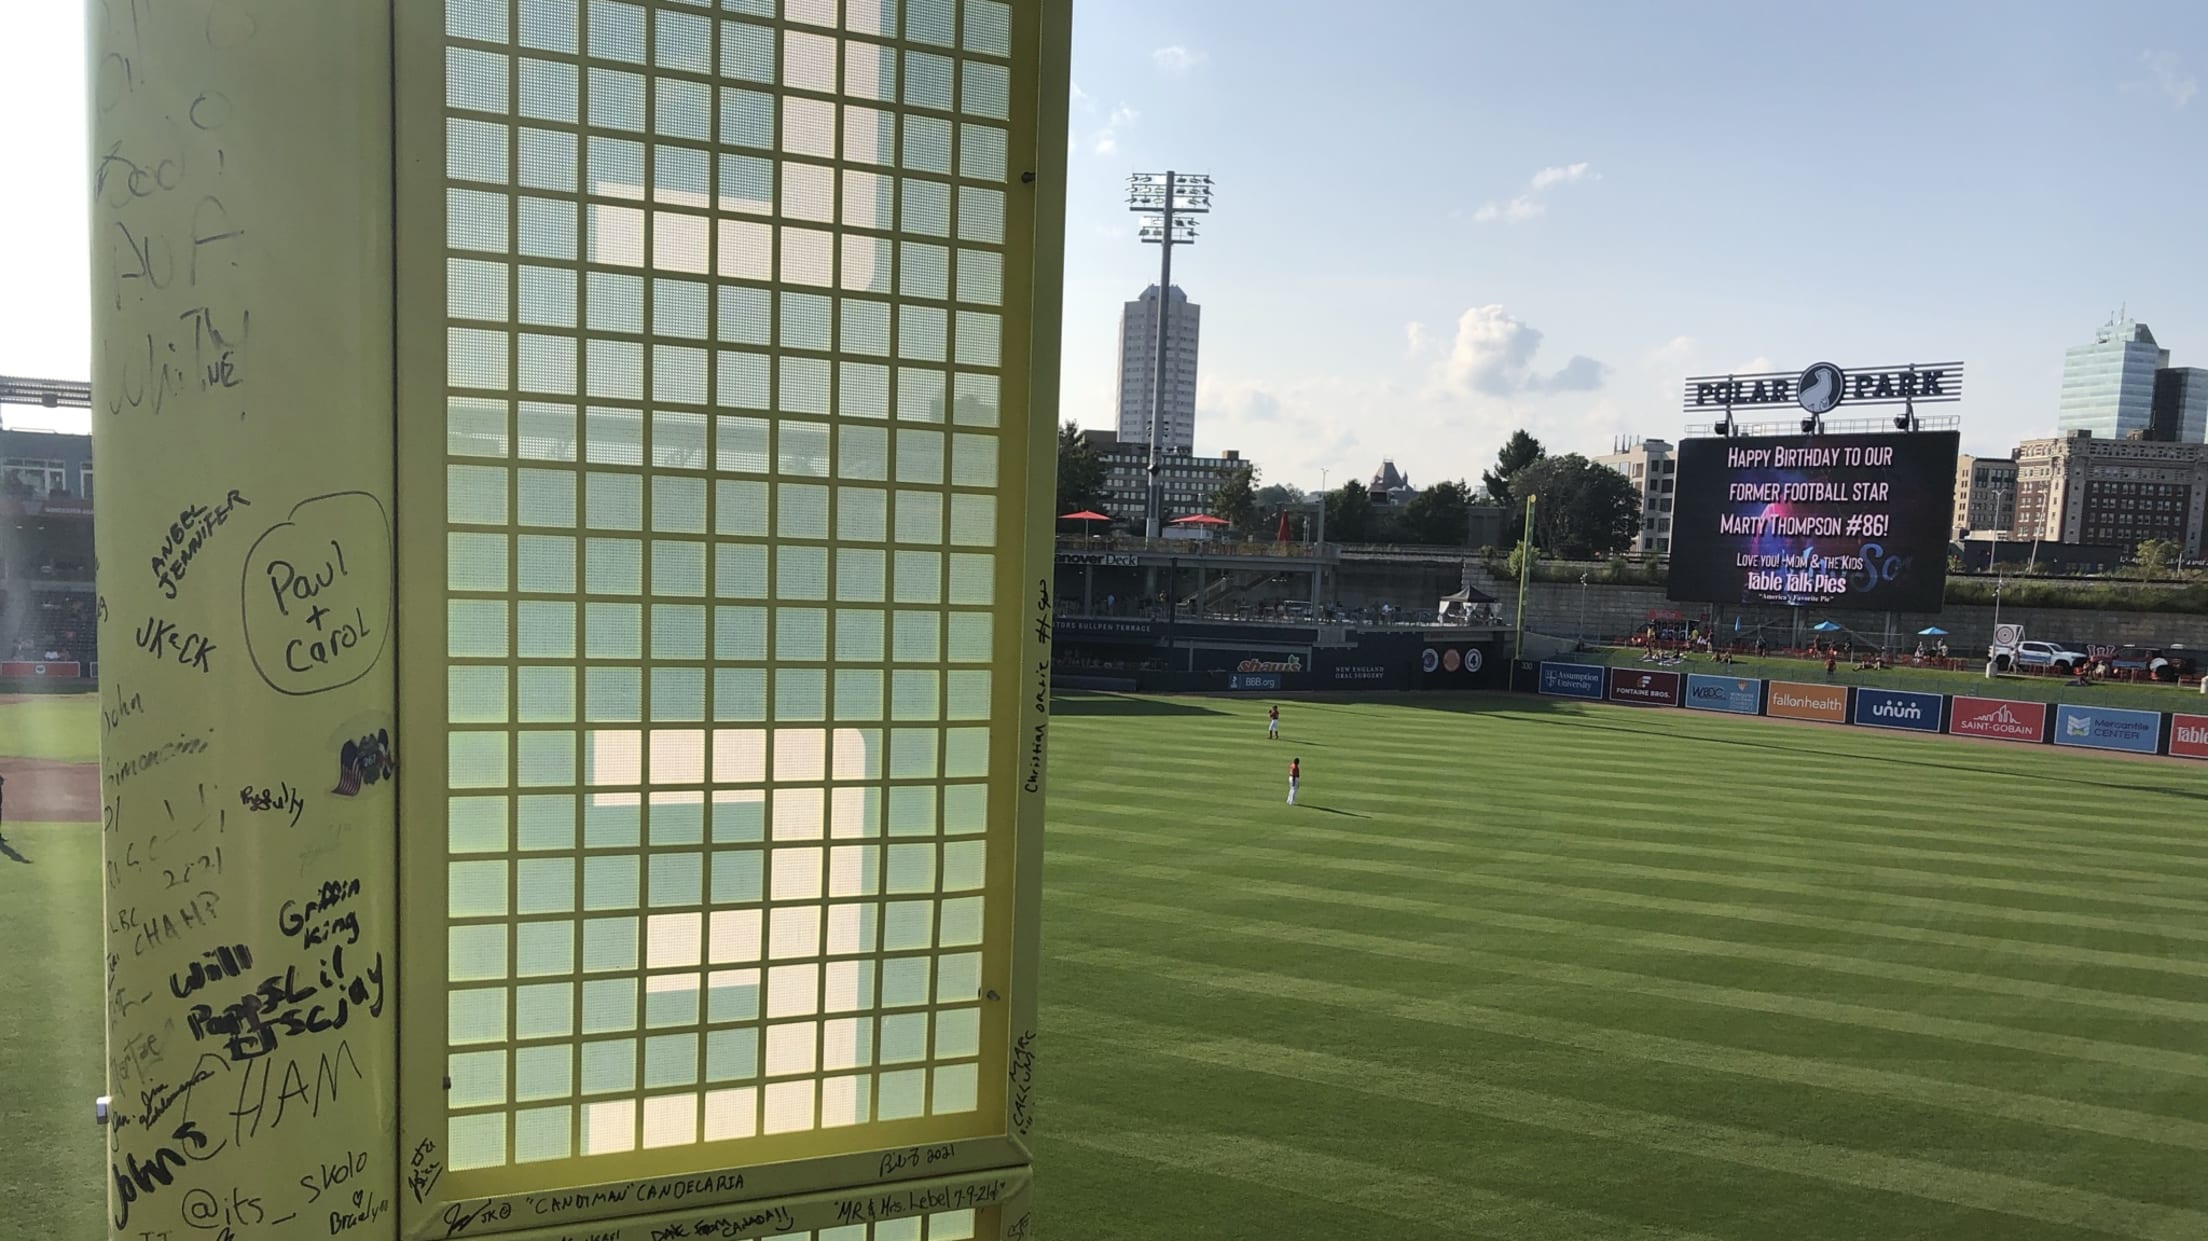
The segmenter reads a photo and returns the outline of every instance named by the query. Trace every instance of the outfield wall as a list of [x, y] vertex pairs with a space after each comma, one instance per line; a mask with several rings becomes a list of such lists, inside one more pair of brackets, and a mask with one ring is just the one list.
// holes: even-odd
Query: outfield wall
[[1673, 708], [1897, 731], [1941, 734], [2075, 748], [2208, 759], [2208, 713], [2164, 712], [2086, 704], [2051, 703], [1808, 681], [1772, 680], [1660, 668], [1543, 661], [1522, 665], [1539, 694], [1656, 709]]

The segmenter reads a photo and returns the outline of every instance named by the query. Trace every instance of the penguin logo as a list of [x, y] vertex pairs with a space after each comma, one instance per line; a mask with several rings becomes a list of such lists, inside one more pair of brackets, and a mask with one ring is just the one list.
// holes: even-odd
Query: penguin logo
[[1814, 415], [1822, 415], [1837, 407], [1843, 400], [1845, 379], [1844, 373], [1835, 364], [1820, 362], [1811, 365], [1802, 372], [1798, 381], [1798, 402], [1804, 410]]

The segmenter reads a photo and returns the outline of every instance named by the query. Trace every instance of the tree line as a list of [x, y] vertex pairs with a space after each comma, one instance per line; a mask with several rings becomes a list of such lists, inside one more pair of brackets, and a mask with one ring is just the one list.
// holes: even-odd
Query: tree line
[[[1577, 453], [1550, 455], [1538, 439], [1522, 428], [1508, 438], [1476, 488], [1461, 479], [1430, 484], [1401, 506], [1375, 499], [1362, 482], [1353, 479], [1325, 493], [1324, 535], [1331, 542], [1470, 547], [1472, 507], [1490, 503], [1505, 508], [1505, 540], [1512, 545], [1523, 543], [1526, 497], [1536, 494], [1533, 540], [1541, 555], [1574, 558], [1599, 557], [1630, 548], [1640, 532], [1641, 494], [1623, 474]], [[1261, 484], [1259, 467], [1248, 462], [1224, 480], [1211, 497], [1209, 513], [1226, 521], [1237, 538], [1275, 538], [1282, 513], [1288, 514], [1292, 540], [1312, 538], [1313, 495], [1291, 484]], [[1070, 420], [1061, 426], [1058, 439], [1058, 513], [1103, 510], [1107, 472], [1101, 457]]]

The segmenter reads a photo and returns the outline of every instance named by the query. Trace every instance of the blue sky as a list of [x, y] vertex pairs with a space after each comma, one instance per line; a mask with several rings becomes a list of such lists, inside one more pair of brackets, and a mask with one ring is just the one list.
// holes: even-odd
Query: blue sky
[[[2208, 7], [2192, 4], [1505, 4], [1393, 1], [1353, 6], [1309, 0], [1092, 0], [1077, 4], [1062, 413], [1087, 425], [1111, 426], [1118, 306], [1155, 277], [1156, 248], [1139, 245], [1122, 201], [1127, 173], [1171, 166], [1215, 176], [1219, 202], [1200, 243], [1175, 255], [1178, 281], [1205, 307], [1198, 451], [1241, 448], [1272, 481], [1337, 484], [1393, 456], [1418, 482], [1478, 474], [1510, 428], [1527, 425], [1556, 450], [1601, 451], [1618, 432], [1671, 437], [1681, 429], [1677, 381], [1695, 372], [1962, 359], [1969, 363], [1964, 448], [1997, 452], [2052, 426], [2063, 351], [2124, 303], [2186, 365], [2208, 357]], [[75, 4], [8, 5], [0, 41], [28, 50], [0, 80], [5, 166], [38, 188], [0, 195], [10, 227], [0, 248], [0, 373], [73, 377], [87, 372], [83, 210], [84, 160], [81, 14]]]

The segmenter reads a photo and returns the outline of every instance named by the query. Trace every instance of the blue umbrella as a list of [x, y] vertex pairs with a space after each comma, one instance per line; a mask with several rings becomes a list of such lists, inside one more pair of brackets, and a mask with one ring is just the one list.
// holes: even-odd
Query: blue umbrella
[[1823, 620], [1812, 626], [1813, 631], [1824, 632], [1839, 631], [1842, 627], [1828, 620]]
[[1920, 636], [1947, 636], [1949, 632], [1942, 628], [1935, 626], [1930, 626], [1917, 631]]

